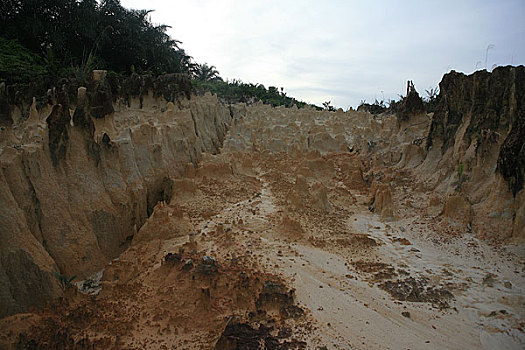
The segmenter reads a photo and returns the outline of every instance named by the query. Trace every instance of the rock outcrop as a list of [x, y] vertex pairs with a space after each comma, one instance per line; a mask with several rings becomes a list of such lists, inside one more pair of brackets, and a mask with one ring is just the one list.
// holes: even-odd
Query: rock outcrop
[[94, 80], [86, 87], [76, 87], [75, 96], [70, 96], [70, 86], [66, 85], [49, 91], [46, 103], [37, 103], [38, 97], [29, 108], [14, 104], [2, 108], [3, 127], [0, 134], [0, 316], [23, 311], [32, 306], [41, 307], [61, 293], [57, 277], [62, 276], [83, 278], [99, 270], [125, 250], [133, 236], [152, 213], [157, 202], [170, 200], [173, 190], [173, 181], [181, 176], [189, 164], [196, 167], [203, 152], [218, 153], [231, 122], [230, 111], [212, 95], [190, 97], [188, 87], [189, 81], [175, 75], [151, 79], [134, 76], [124, 82], [135, 87], [137, 91], [121, 87], [112, 87], [104, 72], [96, 72]]
[[479, 71], [467, 76], [453, 71], [445, 75], [440, 84], [440, 92], [437, 109], [432, 119], [426, 143], [426, 148], [429, 154], [420, 168], [420, 176], [428, 175], [427, 182], [431, 187], [450, 194], [460, 192], [472, 203], [474, 231], [483, 236], [500, 239], [512, 238], [518, 240], [525, 239], [524, 217], [523, 182], [525, 167], [525, 66], [513, 67], [497, 67], [493, 72]]

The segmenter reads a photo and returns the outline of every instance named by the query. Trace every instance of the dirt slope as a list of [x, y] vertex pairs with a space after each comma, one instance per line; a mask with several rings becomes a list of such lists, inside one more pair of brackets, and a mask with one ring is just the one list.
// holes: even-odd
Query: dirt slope
[[[143, 173], [158, 181], [168, 177], [169, 186], [160, 184], [161, 194], [148, 208], [147, 198], [141, 197], [143, 221], [124, 246], [85, 268], [76, 280], [53, 279], [53, 286], [62, 297], [48, 307], [0, 319], [0, 348], [169, 349], [521, 349], [525, 344], [525, 256], [519, 224], [523, 190], [514, 193], [496, 165], [507, 140], [488, 140], [480, 150], [467, 141], [476, 139], [470, 132], [475, 111], [462, 112], [454, 141], [444, 144], [433, 130], [442, 116], [420, 114], [403, 121], [388, 115], [373, 116], [363, 112], [333, 112], [238, 105], [225, 109], [211, 95], [182, 101], [180, 106], [142, 96], [140, 106], [122, 106], [111, 116], [93, 120], [93, 138], [109, 145]], [[115, 166], [103, 152], [96, 172], [101, 179], [128, 173], [111, 171]], [[58, 259], [36, 260], [38, 254], [30, 251], [37, 271], [47, 265], [52, 272]], [[68, 146], [62, 165], [78, 156], [86, 158], [80, 146]], [[468, 87], [468, 83], [447, 85], [441, 97], [442, 109], [454, 86]], [[521, 115], [502, 127], [511, 136]], [[67, 127], [69, 139], [80, 140], [74, 127]], [[22, 205], [17, 206], [21, 221], [28, 222]], [[178, 147], [194, 150], [189, 153], [170, 153]], [[65, 270], [72, 275], [79, 267], [71, 263]], [[123, 194], [113, 191], [112, 203]], [[14, 152], [4, 147], [2, 157]], [[2, 190], [15, 188], [13, 180]], [[17, 217], [5, 222], [14, 226]], [[477, 172], [482, 164], [485, 177]], [[14, 170], [5, 166], [3, 175]], [[460, 174], [457, 163], [465, 164]], [[48, 155], [49, 170], [54, 166]], [[114, 231], [118, 224], [107, 225]]]
[[[26, 117], [17, 105], [12, 106], [12, 123], [4, 126], [0, 131], [0, 238], [3, 243], [0, 247], [0, 316], [24, 311], [33, 306], [41, 307], [61, 294], [55, 275], [83, 278], [99, 270], [125, 250], [136, 231], [143, 225], [158, 201], [170, 199], [173, 179], [181, 176], [188, 163], [196, 165], [204, 152], [217, 153], [232, 118], [227, 108], [210, 95], [195, 97], [191, 100], [183, 98], [175, 105], [147, 90], [140, 96], [114, 97], [116, 101], [97, 99], [104, 85], [100, 82], [101, 87], [93, 86], [91, 91], [81, 87], [75, 95], [76, 106], [66, 90], [49, 92], [48, 101], [41, 105], [34, 99]], [[103, 102], [110, 105], [108, 114], [100, 118], [98, 105]]]

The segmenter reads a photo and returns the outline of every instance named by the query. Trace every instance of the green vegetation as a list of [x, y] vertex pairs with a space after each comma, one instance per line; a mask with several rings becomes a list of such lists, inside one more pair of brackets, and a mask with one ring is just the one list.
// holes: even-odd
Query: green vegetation
[[324, 109], [328, 111], [333, 111], [337, 110], [331, 105], [331, 101], [325, 101], [327, 102], [323, 102], [323, 105], [322, 103]]
[[458, 181], [461, 182], [463, 173], [464, 171], [464, 167], [463, 163], [459, 162], [458, 167]]
[[207, 91], [217, 94], [218, 97], [227, 103], [233, 103], [242, 102], [249, 103], [259, 100], [266, 104], [270, 104], [273, 106], [283, 106], [290, 107], [295, 105], [299, 108], [310, 106], [320, 110], [321, 108], [314, 105], [310, 105], [304, 102], [296, 100], [295, 98], [287, 96], [283, 88], [279, 89], [273, 86], [266, 88], [261, 84], [244, 83], [240, 80], [224, 81], [219, 77], [209, 80], [203, 80], [193, 79], [192, 83], [196, 91], [200, 93]]
[[4, 81], [6, 80], [14, 82], [24, 81], [44, 76], [46, 74], [46, 70], [43, 65], [44, 64], [44, 60], [24, 47], [14, 40], [8, 40], [0, 37], [0, 81]]
[[5, 0], [0, 8], [0, 82], [13, 83], [27, 83], [37, 81], [49, 86], [56, 84], [63, 77], [81, 84], [86, 84], [89, 80], [93, 69], [106, 69], [109, 77], [124, 77], [134, 73], [140, 74], [157, 75], [169, 73], [182, 73], [190, 77], [197, 92], [210, 91], [226, 102], [251, 102], [259, 100], [274, 106], [293, 106], [303, 107], [308, 104], [296, 100], [275, 87], [266, 88], [259, 84], [246, 84], [238, 80], [223, 81], [215, 67], [204, 64], [195, 63], [180, 46], [180, 42], [169, 37], [166, 31], [169, 26], [153, 24], [149, 18], [150, 10], [125, 9], [118, 0]]
[[390, 111], [390, 106], [395, 106], [396, 102], [392, 99], [391, 101], [386, 103], [383, 100], [379, 101], [376, 99], [372, 104], [368, 103], [364, 100], [362, 100], [357, 110], [361, 111], [366, 111], [370, 113], [375, 115], [383, 113]]
[[[4, 39], [15, 40], [29, 51], [38, 56], [44, 61], [47, 75], [52, 78], [66, 75], [71, 68], [85, 67], [89, 61], [99, 69], [106, 69], [121, 73], [131, 73], [132, 67], [139, 73], [152, 73], [156, 74], [190, 72], [190, 57], [178, 46], [179, 42], [170, 38], [166, 33], [167, 25], [153, 25], [147, 15], [152, 11], [127, 9], [121, 6], [119, 0], [103, 0], [99, 3], [95, 0], [26, 0], [22, 1], [8, 0], [3, 3], [1, 14], [0, 32]], [[23, 77], [13, 77], [17, 71], [11, 70], [3, 72], [11, 67], [2, 65], [1, 78], [8, 81], [19, 80]]]
[[220, 81], [223, 79], [219, 77], [219, 73], [216, 69], [215, 66], [209, 66], [206, 64], [194, 64], [191, 69], [192, 73], [192, 77], [197, 81], [207, 82]]
[[467, 180], [463, 177], [464, 169], [464, 165], [461, 161], [460, 163], [459, 161], [457, 170], [458, 178], [457, 185], [456, 189], [460, 191], [461, 193], [462, 189], [462, 185], [465, 180]]
[[436, 88], [430, 88], [429, 90], [425, 90], [427, 96], [423, 99], [427, 112], [433, 112], [436, 110], [438, 102], [439, 91], [439, 87], [434, 87]]
[[[363, 99], [358, 107], [358, 110], [368, 111], [370, 113], [375, 115], [384, 113], [395, 114], [402, 114], [406, 108], [407, 100], [407, 96], [399, 95], [399, 100], [382, 101], [375, 100], [374, 103], [368, 103]], [[427, 96], [421, 99], [422, 103], [422, 106], [427, 113], [435, 112], [437, 108], [439, 100], [439, 89], [440, 88], [436, 87], [425, 90]]]

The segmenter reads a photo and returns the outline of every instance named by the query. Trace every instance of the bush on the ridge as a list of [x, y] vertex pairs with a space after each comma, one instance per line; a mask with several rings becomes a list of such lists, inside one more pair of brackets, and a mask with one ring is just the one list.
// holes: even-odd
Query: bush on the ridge
[[18, 82], [22, 81], [33, 80], [43, 77], [47, 72], [43, 65], [41, 57], [31, 52], [14, 40], [8, 40], [0, 37], [0, 81]]

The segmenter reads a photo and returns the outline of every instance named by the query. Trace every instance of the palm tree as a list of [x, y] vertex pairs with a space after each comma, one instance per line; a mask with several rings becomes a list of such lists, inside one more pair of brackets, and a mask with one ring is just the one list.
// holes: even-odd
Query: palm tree
[[192, 68], [192, 74], [195, 79], [201, 81], [211, 81], [222, 80], [219, 75], [219, 73], [216, 69], [215, 66], [209, 66], [205, 63], [206, 64], [195, 64]]

